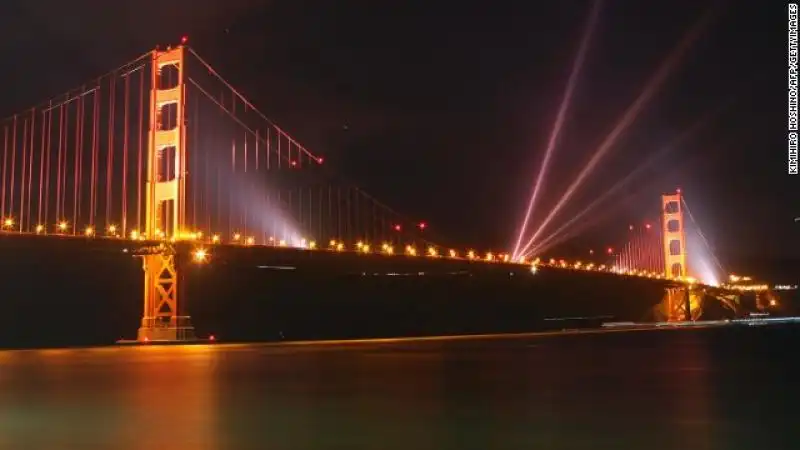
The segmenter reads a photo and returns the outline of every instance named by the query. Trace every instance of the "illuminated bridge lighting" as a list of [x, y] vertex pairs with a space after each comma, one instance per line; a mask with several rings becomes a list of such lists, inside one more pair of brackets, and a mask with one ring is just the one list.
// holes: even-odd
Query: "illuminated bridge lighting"
[[726, 284], [721, 286], [725, 289], [737, 291], [741, 291], [745, 292], [750, 291], [765, 291], [769, 290], [769, 286], [765, 284], [751, 285]]
[[199, 263], [204, 263], [208, 262], [208, 251], [203, 248], [198, 248], [193, 251], [192, 256], [194, 262]]
[[[536, 257], [530, 267], [545, 266], [560, 269], [611, 273], [624, 276], [653, 279], [666, 279], [690, 285], [699, 285], [712, 286], [699, 279], [689, 276], [673, 278], [666, 277], [661, 273], [650, 270], [610, 266], [577, 260], [571, 261], [551, 258], [545, 262]], [[465, 255], [466, 259], [475, 260], [486, 263], [495, 263], [499, 262], [522, 265], [529, 265], [528, 258], [522, 257], [512, 260], [511, 255], [507, 253], [486, 252], [483, 258], [479, 258], [474, 250], [466, 250]], [[743, 285], [738, 283], [751, 280], [751, 277], [730, 274], [729, 278], [731, 282], [720, 287], [734, 291], [768, 291], [768, 286], [762, 284], [756, 285]], [[300, 250], [313, 250], [317, 248], [316, 241], [305, 238], [294, 237], [291, 245], [282, 239], [278, 241], [278, 246], [293, 248]], [[204, 235], [203, 231], [181, 232], [169, 239], [172, 243], [180, 240], [199, 241]], [[231, 243], [252, 246], [258, 245], [254, 236], [245, 236], [237, 232], [232, 235]], [[371, 254], [371, 246], [363, 241], [357, 241], [352, 248], [355, 254]], [[346, 250], [346, 242], [333, 239], [329, 241], [328, 250], [340, 252]], [[380, 246], [380, 253], [389, 256], [395, 256], [394, 247], [387, 241]], [[407, 256], [417, 256], [417, 250], [413, 245], [407, 244], [403, 253]], [[432, 257], [440, 257], [439, 250], [434, 246], [428, 246], [425, 255]], [[141, 240], [146, 238], [136, 230], [132, 230], [129, 237], [133, 240]], [[219, 244], [221, 239], [219, 234], [212, 234], [206, 240], [210, 243]], [[66, 220], [55, 225], [59, 231], [64, 232], [70, 228]], [[92, 237], [96, 234], [93, 226], [86, 226], [83, 234], [88, 237]], [[457, 249], [449, 249], [446, 254], [452, 259], [458, 259], [459, 255]], [[115, 225], [107, 227], [108, 233], [118, 230]], [[779, 286], [777, 290], [792, 289], [792, 286]], [[45, 227], [41, 225], [36, 232], [43, 232]], [[269, 243], [275, 243], [275, 238], [270, 236]], [[157, 233], [163, 234], [159, 229]]]
[[772, 288], [777, 291], [783, 291], [796, 290], [798, 289], [798, 285], [794, 284], [796, 285], [776, 285]]
[[[712, 282], [702, 265], [686, 264], [701, 269], [691, 277], [669, 278], [665, 271], [635, 260], [621, 261], [605, 241], [581, 248], [584, 261], [551, 258], [547, 263], [535, 257], [549, 249], [550, 239], [536, 240], [544, 225], [540, 226], [529, 245], [495, 253], [484, 248], [468, 249], [452, 248], [428, 241], [431, 229], [421, 218], [404, 218], [350, 183], [328, 182], [326, 187], [300, 190], [280, 177], [265, 176], [279, 169], [294, 178], [303, 171], [303, 180], [322, 186], [309, 168], [324, 161], [267, 119], [243, 115], [259, 111], [242, 97], [245, 108], [229, 111], [231, 122], [214, 128], [215, 136], [204, 135], [187, 141], [174, 138], [189, 132], [203, 134], [179, 107], [176, 133], [158, 138], [176, 149], [174, 154], [214, 166], [219, 170], [194, 170], [178, 184], [166, 180], [187, 173], [190, 167], [180, 168], [181, 174], [168, 174], [159, 166], [145, 177], [119, 177], [116, 170], [108, 169], [102, 183], [96, 183], [102, 170], [87, 165], [83, 170], [62, 169], [56, 189], [41, 183], [35, 166], [22, 179], [11, 178], [12, 208], [0, 211], [0, 229], [4, 235], [56, 233], [60, 242], [72, 238], [87, 245], [99, 245], [100, 239], [81, 239], [88, 237], [119, 238], [134, 241], [160, 240], [137, 246], [124, 242], [133, 254], [147, 253], [146, 264], [145, 317], [167, 316], [178, 320], [177, 312], [148, 311], [149, 306], [178, 302], [157, 289], [166, 278], [163, 273], [177, 274], [177, 266], [161, 270], [172, 263], [176, 249], [190, 248], [192, 262], [207, 263], [212, 250], [223, 252], [223, 245], [253, 247], [275, 252], [272, 247], [281, 247], [280, 254], [317, 250], [317, 244], [332, 238], [324, 251], [343, 252], [366, 259], [375, 254], [404, 258], [422, 256], [460, 260], [461, 254], [473, 264], [514, 264], [524, 271], [563, 270], [573, 273], [602, 272], [611, 276], [667, 279], [693, 285]], [[93, 84], [93, 96], [120, 100], [119, 110], [127, 112], [137, 104], [161, 104], [166, 100], [184, 105], [188, 97], [204, 98], [201, 85], [185, 85], [167, 90], [152, 86], [137, 89], [138, 83], [124, 83], [132, 95], [120, 98], [121, 73], [147, 79], [162, 81], [160, 67], [181, 65], [187, 57], [208, 69], [192, 73], [192, 83], [207, 75], [218, 83], [222, 77], [191, 50], [180, 47], [154, 51], [144, 60], [139, 59]], [[52, 114], [43, 114], [42, 121], [13, 120], [2, 123], [10, 134], [44, 136], [52, 126]], [[79, 101], [58, 106], [76, 123], [94, 122], [92, 108], [78, 108]], [[767, 290], [766, 284], [747, 283], [749, 277], [731, 276], [725, 287], [734, 290]], [[626, 233], [628, 239], [637, 234], [657, 235], [655, 222], [648, 221]], [[61, 157], [62, 150], [47, 140], [37, 147], [37, 154]], [[31, 194], [36, 180], [40, 182], [38, 196], [26, 195], [27, 209], [14, 204], [14, 192]], [[29, 154], [25, 138], [10, 143], [9, 154]], [[134, 138], [115, 136], [119, 147], [134, 145], [144, 137], [134, 132]], [[162, 117], [141, 117], [155, 124], [146, 139], [152, 142]], [[211, 110], [201, 112], [201, 117], [216, 117], [220, 110], [210, 103]], [[120, 153], [119, 165], [136, 163], [135, 158]], [[558, 210], [577, 187], [578, 180], [558, 202]], [[69, 204], [76, 199], [89, 199], [93, 205]], [[280, 150], [259, 153], [261, 143]], [[145, 159], [154, 160], [161, 155], [151, 148]], [[706, 269], [714, 262], [713, 255], [703, 255]], [[607, 136], [600, 153], [605, 152], [614, 142]], [[223, 88], [225, 99], [242, 95]], [[38, 118], [44, 111], [37, 107], [28, 112]], [[153, 341], [154, 334], [140, 336], [140, 342]], [[30, 164], [42, 163], [43, 158], [29, 158]], [[100, 134], [107, 135], [112, 124], [104, 127]], [[199, 145], [207, 141], [215, 141], [215, 145]], [[556, 216], [552, 210], [545, 222]], [[580, 178], [590, 173], [585, 167]], [[377, 247], [372, 251], [367, 239]]]

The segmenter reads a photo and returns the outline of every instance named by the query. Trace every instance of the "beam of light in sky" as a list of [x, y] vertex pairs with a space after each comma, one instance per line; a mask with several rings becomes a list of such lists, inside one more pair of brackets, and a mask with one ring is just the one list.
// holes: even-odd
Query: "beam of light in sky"
[[240, 232], [249, 233], [262, 238], [269, 236], [278, 241], [283, 240], [291, 247], [299, 247], [302, 238], [302, 231], [292, 216], [286, 208], [279, 205], [269, 203], [265, 200], [264, 191], [275, 191], [268, 186], [254, 184], [245, 182], [246, 177], [236, 178], [231, 185], [237, 194], [235, 207], [237, 211], [244, 211], [247, 206], [253, 218], [249, 228]]
[[603, 211], [603, 214], [591, 216], [584, 221], [575, 225], [574, 227], [555, 237], [549, 242], [542, 241], [541, 249], [536, 249], [525, 253], [526, 258], [535, 254], [539, 256], [544, 252], [551, 249], [555, 246], [570, 239], [571, 238], [577, 236], [586, 229], [593, 225], [606, 219], [613, 213], [615, 209], [630, 201], [638, 195], [629, 193], [626, 197], [616, 199], [619, 200]]
[[620, 136], [638, 116], [640, 111], [645, 105], [657, 92], [666, 79], [675, 69], [681, 58], [704, 30], [711, 16], [710, 12], [702, 17], [688, 32], [662, 63], [654, 74], [648, 81], [645, 87], [633, 103], [628, 108], [609, 135], [603, 141], [573, 182], [541, 224], [521, 252], [525, 253], [541, 234], [549, 223], [553, 220], [589, 174], [593, 171], [601, 159], [617, 141]]
[[[687, 214], [699, 238], [702, 247], [699, 245], [695, 246], [699, 249], [704, 249], [706, 262], [707, 263], [709, 259], [714, 263], [721, 274], [724, 275], [725, 271], [720, 262], [702, 231], [699, 225], [692, 214], [684, 198], [682, 198], [683, 207]], [[710, 270], [710, 264], [707, 264], [709, 267]]]
[[629, 184], [647, 168], [651, 166], [668, 153], [679, 147], [706, 125], [723, 109], [729, 104], [729, 103], [716, 110], [706, 114], [696, 121], [675, 138], [672, 142], [662, 147], [655, 153], [650, 155], [648, 159], [620, 180], [610, 189], [598, 197], [585, 208], [556, 230], [527, 251], [525, 256], [539, 254], [557, 244], [575, 235], [575, 232], [565, 236], [561, 234], [579, 220], [602, 204], [603, 202]]
[[704, 239], [697, 224], [691, 221], [685, 225], [686, 242], [687, 264], [688, 274], [693, 277], [708, 285], [715, 286], [719, 286], [719, 281], [724, 274], [724, 271], [713, 265], [716, 258], [709, 246], [704, 245]]
[[605, 218], [605, 216], [593, 216], [588, 221], [583, 222], [572, 229], [565, 232], [564, 233], [554, 237], [552, 235], [548, 237], [549, 241], [547, 240], [542, 241], [542, 244], [536, 248], [529, 251], [523, 255], [527, 258], [533, 255], [540, 255], [544, 252], [565, 241], [581, 233], [585, 229], [595, 223]]
[[[289, 247], [302, 247], [305, 239], [302, 228], [293, 217], [287, 205], [278, 203], [277, 189], [269, 184], [257, 178], [255, 172], [251, 173], [222, 173], [218, 181], [222, 186], [221, 191], [235, 192], [236, 196], [231, 198], [228, 207], [230, 216], [249, 217], [246, 229], [233, 229], [229, 231], [240, 233], [243, 240], [251, 237], [258, 243], [268, 243], [276, 245], [282, 241]], [[266, 192], [271, 193], [272, 201], [267, 201]]]
[[561, 102], [554, 125], [549, 139], [544, 157], [527, 208], [512, 255], [516, 259], [518, 255], [518, 251], [533, 211], [534, 206], [546, 174], [549, 163], [555, 148], [577, 83], [577, 79], [582, 67], [599, 13], [602, 0], [595, 0], [591, 11], [589, 20], [585, 30], [567, 83], [567, 87]]

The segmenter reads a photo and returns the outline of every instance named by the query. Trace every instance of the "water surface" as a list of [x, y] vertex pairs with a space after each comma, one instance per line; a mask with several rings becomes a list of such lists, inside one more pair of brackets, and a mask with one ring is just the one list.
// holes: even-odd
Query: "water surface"
[[402, 340], [353, 343], [100, 348], [0, 352], [0, 449], [226, 449], [547, 449], [791, 449], [800, 446], [797, 348], [799, 327], [770, 327], [533, 336], [445, 340]]

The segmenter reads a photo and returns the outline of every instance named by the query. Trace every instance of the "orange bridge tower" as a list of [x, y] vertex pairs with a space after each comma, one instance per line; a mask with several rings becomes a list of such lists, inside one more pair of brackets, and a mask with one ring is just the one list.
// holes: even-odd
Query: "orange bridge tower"
[[[146, 225], [144, 235], [148, 241], [161, 240], [161, 244], [142, 251], [144, 275], [144, 309], [137, 339], [142, 342], [153, 341], [181, 341], [194, 339], [194, 331], [189, 317], [181, 313], [179, 298], [179, 262], [174, 246], [169, 243], [169, 238], [179, 238], [185, 225], [186, 172], [185, 69], [185, 47], [181, 45], [164, 51], [156, 50], [152, 51], [149, 142], [148, 146], [146, 180]], [[178, 76], [164, 76], [165, 68]]]

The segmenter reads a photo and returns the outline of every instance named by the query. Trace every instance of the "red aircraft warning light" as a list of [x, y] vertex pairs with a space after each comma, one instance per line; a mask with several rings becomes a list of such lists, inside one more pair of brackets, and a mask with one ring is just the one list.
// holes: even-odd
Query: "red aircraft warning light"
[[184, 45], [188, 42], [188, 36], [185, 35], [181, 37], [181, 44]]
[[393, 227], [394, 230], [398, 232], [402, 231], [401, 230], [401, 225], [399, 224], [395, 224]]
[[419, 230], [424, 230], [427, 226], [425, 222], [420, 222], [418, 225], [418, 227], [421, 229]]

